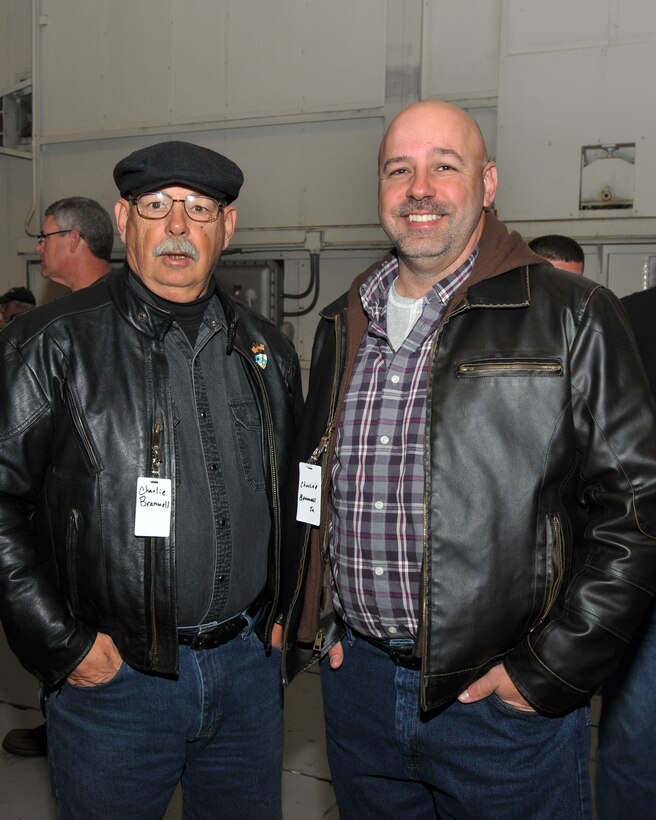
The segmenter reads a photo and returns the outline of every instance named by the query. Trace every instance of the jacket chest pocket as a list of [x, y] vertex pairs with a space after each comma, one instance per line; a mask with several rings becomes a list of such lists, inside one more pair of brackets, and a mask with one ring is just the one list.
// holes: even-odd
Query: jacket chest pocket
[[88, 465], [91, 471], [96, 473], [101, 471], [103, 467], [99, 453], [94, 445], [92, 437], [82, 411], [79, 399], [72, 385], [67, 380], [60, 382], [60, 387], [62, 403], [67, 409], [74, 433]]
[[563, 367], [561, 362], [555, 359], [529, 358], [486, 358], [462, 363], [457, 366], [456, 375], [459, 378], [502, 377], [559, 377], [563, 375]]
[[231, 400], [230, 405], [233, 418], [244, 476], [248, 484], [253, 490], [260, 491], [265, 490], [265, 481], [262, 457], [263, 450], [262, 431], [262, 424], [258, 408], [254, 400], [243, 398]]

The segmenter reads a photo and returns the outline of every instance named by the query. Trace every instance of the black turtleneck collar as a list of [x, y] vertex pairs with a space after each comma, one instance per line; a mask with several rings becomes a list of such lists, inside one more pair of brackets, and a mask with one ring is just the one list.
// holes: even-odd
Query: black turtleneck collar
[[134, 272], [130, 270], [130, 277], [133, 283], [137, 285], [137, 290], [142, 293], [151, 304], [173, 315], [175, 321], [185, 333], [192, 347], [194, 347], [205, 311], [216, 290], [215, 282], [213, 276], [209, 279], [207, 292], [200, 298], [191, 302], [176, 302], [165, 299], [152, 292]]

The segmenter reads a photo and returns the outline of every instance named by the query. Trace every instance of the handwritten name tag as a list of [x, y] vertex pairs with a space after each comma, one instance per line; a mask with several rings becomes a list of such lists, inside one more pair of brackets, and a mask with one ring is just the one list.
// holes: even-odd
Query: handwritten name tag
[[138, 477], [137, 484], [135, 520], [135, 536], [166, 537], [170, 536], [171, 506], [171, 480], [151, 477]]
[[299, 480], [297, 510], [297, 521], [307, 523], [316, 526], [320, 524], [321, 467], [305, 463], [299, 463]]

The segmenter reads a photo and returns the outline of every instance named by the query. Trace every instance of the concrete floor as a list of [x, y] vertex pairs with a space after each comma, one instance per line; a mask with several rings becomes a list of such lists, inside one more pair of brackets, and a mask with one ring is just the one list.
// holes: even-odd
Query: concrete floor
[[[338, 820], [339, 815], [331, 785], [324, 745], [324, 729], [321, 705], [319, 677], [316, 672], [308, 672], [298, 678], [285, 692], [285, 747], [283, 781], [283, 802], [284, 820]], [[58, 820], [55, 802], [51, 795], [46, 760], [42, 758], [30, 759], [13, 757], [0, 749], [0, 820]], [[19, 708], [0, 701], [0, 739], [11, 728], [36, 726], [41, 720], [41, 713], [33, 708]], [[165, 816], [165, 820], [178, 820], [181, 816], [181, 798], [177, 792]], [[593, 700], [593, 751], [592, 770], [594, 775], [594, 756], [599, 710], [599, 697]]]

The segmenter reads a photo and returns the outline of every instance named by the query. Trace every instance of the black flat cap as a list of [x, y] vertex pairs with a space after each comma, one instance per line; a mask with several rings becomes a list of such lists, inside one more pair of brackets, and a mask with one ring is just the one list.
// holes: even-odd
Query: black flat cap
[[34, 295], [30, 289], [23, 287], [14, 287], [1, 296], [0, 297], [0, 304], [7, 304], [12, 301], [16, 301], [29, 304], [36, 305], [36, 300]]
[[113, 177], [122, 197], [143, 194], [169, 186], [177, 185], [189, 188], [217, 199], [231, 202], [237, 198], [244, 179], [241, 169], [233, 162], [224, 156], [210, 149], [190, 143], [179, 141], [167, 141], [138, 150], [123, 159], [114, 167]]

